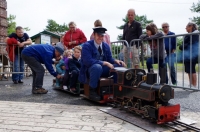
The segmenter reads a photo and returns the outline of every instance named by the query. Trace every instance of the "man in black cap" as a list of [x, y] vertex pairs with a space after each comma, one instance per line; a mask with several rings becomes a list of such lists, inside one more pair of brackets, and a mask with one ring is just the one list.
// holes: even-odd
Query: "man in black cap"
[[54, 77], [61, 78], [61, 75], [58, 75], [54, 70], [52, 65], [53, 63], [52, 59], [54, 58], [58, 58], [63, 54], [64, 50], [61, 48], [57, 46], [54, 47], [50, 45], [46, 44], [34, 44], [36, 45], [32, 45], [22, 50], [22, 58], [28, 65], [31, 69], [33, 75], [32, 92], [34, 94], [45, 94], [49, 91], [42, 88], [43, 84], [43, 81], [45, 70], [41, 63], [45, 65], [50, 74], [54, 76]]
[[110, 47], [104, 41], [103, 43], [103, 38], [107, 29], [102, 27], [95, 27], [97, 28], [93, 28], [94, 40], [87, 41], [84, 45], [83, 43], [81, 58], [81, 67], [79, 77], [79, 81], [83, 83], [87, 83], [87, 80], [89, 76], [89, 81], [90, 91], [89, 98], [93, 100], [98, 101], [100, 100], [100, 96], [97, 93], [97, 87], [100, 77], [109, 77], [109, 71], [115, 67], [125, 66], [125, 63], [122, 61], [113, 59], [111, 54]]

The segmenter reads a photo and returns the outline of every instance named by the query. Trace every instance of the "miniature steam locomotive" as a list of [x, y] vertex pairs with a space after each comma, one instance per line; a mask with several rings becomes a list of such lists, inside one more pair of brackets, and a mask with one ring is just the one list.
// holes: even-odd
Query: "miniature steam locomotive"
[[113, 84], [113, 96], [114, 100], [113, 100], [115, 104], [119, 104], [122, 107], [126, 108], [130, 111], [144, 116], [145, 117], [150, 118], [154, 120], [159, 124], [176, 120], [181, 117], [180, 116], [180, 106], [179, 104], [173, 105], [168, 103], [169, 100], [174, 98], [174, 90], [168, 85], [162, 84], [164, 85], [158, 84], [157, 83], [157, 74], [155, 73], [148, 73], [146, 74], [144, 70], [140, 69], [129, 69], [125, 70], [116, 70], [118, 79], [117, 84]]
[[[171, 87], [171, 86], [163, 84], [157, 84], [157, 74], [155, 73], [146, 73], [144, 70], [140, 69], [131, 69], [121, 68], [117, 68], [112, 71], [113, 73], [114, 71], [117, 75], [117, 83], [114, 84], [112, 79], [108, 78], [101, 78], [99, 82], [99, 84], [98, 91], [100, 96], [101, 94], [102, 100], [99, 102], [102, 103], [111, 102], [114, 107], [120, 107], [125, 109], [131, 112], [141, 115], [146, 118], [149, 118], [156, 121], [158, 125], [159, 124], [174, 121], [180, 118], [180, 106], [179, 104], [173, 105], [175, 104], [169, 104], [168, 102], [169, 100], [174, 98], [174, 91]], [[84, 91], [85, 97], [88, 97], [89, 93], [89, 88], [86, 84], [84, 87]]]

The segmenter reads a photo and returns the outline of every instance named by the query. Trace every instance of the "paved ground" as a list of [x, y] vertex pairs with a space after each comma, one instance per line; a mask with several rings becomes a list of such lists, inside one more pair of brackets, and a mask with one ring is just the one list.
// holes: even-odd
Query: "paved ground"
[[18, 131], [35, 132], [141, 132], [145, 131], [141, 129], [121, 120], [106, 114], [98, 110], [96, 106], [90, 106], [70, 105], [43, 103], [37, 103], [17, 102], [13, 102], [0, 101], [0, 132], [20, 132]]
[[[69, 94], [58, 91], [52, 90], [52, 76], [46, 75], [44, 81], [44, 88], [46, 88], [50, 91], [45, 95], [35, 95], [31, 94], [31, 77], [24, 79], [24, 84], [13, 84], [10, 80], [8, 81], [4, 80], [0, 82], [0, 132], [7, 132], [30, 131], [43, 131], [52, 132], [56, 131], [60, 132], [65, 131], [110, 131], [108, 132], [117, 131], [137, 132], [144, 131], [133, 125], [128, 123], [106, 114], [96, 109], [106, 107], [108, 106], [101, 106], [95, 103], [85, 100], [80, 97], [76, 97]], [[197, 121], [196, 126], [200, 127], [200, 104], [199, 106], [200, 95], [199, 97], [200, 92], [188, 91], [183, 90], [179, 89], [175, 89], [175, 99], [169, 101], [174, 104], [179, 102], [181, 105], [181, 117], [185, 117]]]

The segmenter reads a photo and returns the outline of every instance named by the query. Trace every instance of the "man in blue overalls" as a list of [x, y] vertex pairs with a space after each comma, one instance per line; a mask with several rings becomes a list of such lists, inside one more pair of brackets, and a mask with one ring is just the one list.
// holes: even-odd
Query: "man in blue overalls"
[[115, 67], [125, 66], [125, 63], [122, 61], [113, 59], [111, 53], [109, 45], [104, 42], [103, 43], [103, 38], [107, 29], [102, 27], [95, 27], [97, 28], [93, 28], [94, 38], [94, 40], [87, 41], [87, 42], [83, 44], [81, 56], [81, 67], [79, 77], [79, 81], [83, 83], [87, 83], [87, 79], [89, 78], [89, 83], [90, 89], [89, 98], [93, 100], [98, 101], [101, 99], [99, 95], [97, 93], [97, 87], [100, 77], [109, 77], [109, 71]]

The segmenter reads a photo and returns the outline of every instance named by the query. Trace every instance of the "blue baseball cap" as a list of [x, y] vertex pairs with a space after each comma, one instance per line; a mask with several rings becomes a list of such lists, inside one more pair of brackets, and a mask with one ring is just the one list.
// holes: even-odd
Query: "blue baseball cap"
[[64, 51], [65, 50], [58, 46], [55, 46], [55, 50], [57, 50], [60, 54], [61, 56], [63, 53]]

